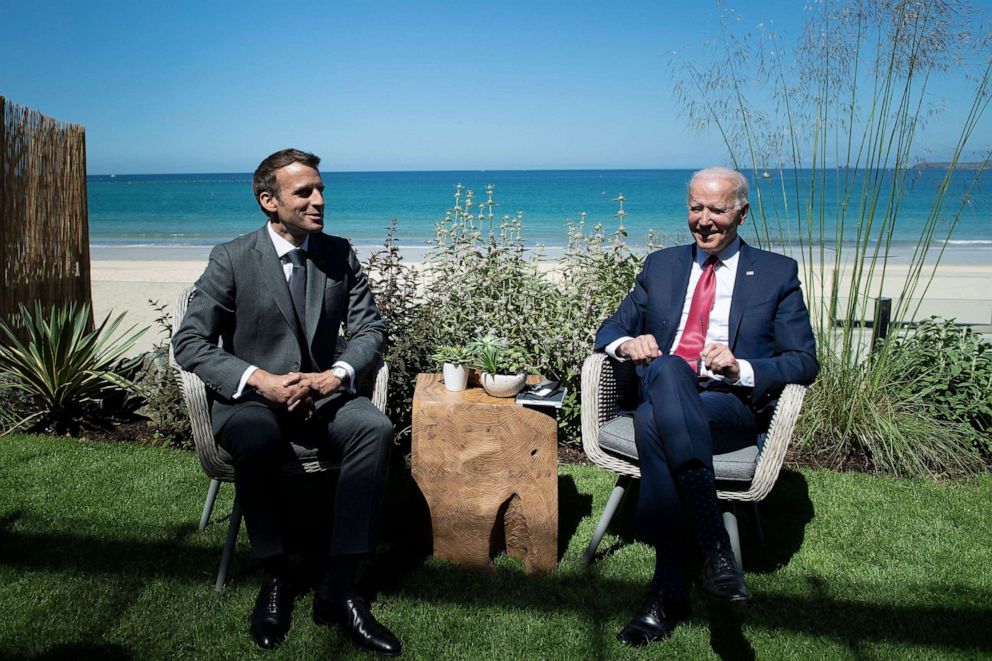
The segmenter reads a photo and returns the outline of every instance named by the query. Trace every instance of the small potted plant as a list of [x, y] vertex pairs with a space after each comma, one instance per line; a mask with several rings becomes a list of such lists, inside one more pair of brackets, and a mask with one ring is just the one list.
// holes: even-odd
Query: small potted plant
[[469, 375], [469, 369], [473, 361], [473, 354], [462, 345], [440, 345], [432, 356], [437, 364], [441, 366], [445, 388], [450, 391], [462, 391], [466, 388]]
[[513, 397], [523, 389], [526, 379], [525, 366], [526, 362], [523, 352], [509, 346], [503, 341], [490, 334], [475, 340], [467, 346], [474, 357], [474, 365], [481, 373], [481, 382], [487, 394], [496, 397]]

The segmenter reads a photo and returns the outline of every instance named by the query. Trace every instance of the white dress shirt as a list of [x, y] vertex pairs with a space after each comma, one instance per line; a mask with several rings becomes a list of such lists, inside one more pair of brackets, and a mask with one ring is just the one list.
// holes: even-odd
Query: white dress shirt
[[[736, 280], [741, 239], [737, 238], [717, 256], [718, 261], [714, 269], [716, 288], [704, 346], [712, 343], [729, 344], [729, 319], [732, 296]], [[703, 265], [709, 257], [708, 253], [697, 249], [695, 258], [692, 264], [678, 329], [670, 347], [662, 348], [664, 354], [671, 354], [677, 348], [686, 325], [695, 288], [702, 275]], [[740, 372], [739, 380], [731, 384], [747, 387], [754, 387], [754, 373], [749, 361], [737, 358]], [[622, 362], [627, 359], [617, 356], [616, 351], [625, 342], [633, 338], [625, 336], [616, 340], [605, 347], [605, 353]], [[714, 374], [702, 364], [700, 376], [717, 380], [724, 380], [723, 376]]]
[[[281, 262], [287, 283], [291, 277], [293, 266], [286, 255], [291, 251], [298, 248], [307, 251], [309, 242], [309, 235], [300, 246], [296, 246], [276, 233], [272, 227], [270, 222], [266, 226], [270, 238]], [[347, 390], [352, 394], [356, 393], [355, 384], [355, 370], [351, 365], [343, 361], [336, 361], [331, 367], [341, 367], [345, 369], [348, 375], [346, 386]], [[239, 386], [232, 399], [240, 398], [250, 376], [259, 368], [254, 365], [247, 367], [240, 380]]]

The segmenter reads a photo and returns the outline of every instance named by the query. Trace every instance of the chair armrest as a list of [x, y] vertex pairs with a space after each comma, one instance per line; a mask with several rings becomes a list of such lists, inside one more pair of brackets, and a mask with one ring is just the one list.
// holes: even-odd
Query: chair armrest
[[[232, 465], [220, 455], [212, 431], [208, 398], [205, 385], [199, 377], [182, 369], [175, 360], [173, 349], [170, 341], [169, 352], [169, 361], [185, 402], [190, 420], [192, 433], [199, 460], [204, 471], [210, 478], [233, 482], [234, 474]], [[174, 335], [185, 315], [189, 303], [195, 291], [195, 286], [190, 286], [180, 293], [173, 310], [172, 331]]]
[[782, 467], [788, 446], [792, 439], [807, 389], [804, 385], [789, 384], [782, 391], [770, 424], [765, 444], [759, 456], [750, 487], [744, 491], [717, 491], [720, 499], [756, 502], [763, 500], [771, 490], [775, 483]]
[[377, 357], [370, 371], [375, 373], [375, 380], [369, 379], [372, 384], [366, 384], [366, 388], [361, 388], [362, 393], [369, 397], [375, 407], [385, 414], [386, 411], [388, 391], [389, 371], [388, 366], [381, 357]]
[[639, 478], [640, 474], [639, 468], [634, 464], [609, 455], [603, 452], [599, 444], [600, 427], [620, 414], [620, 403], [632, 388], [636, 388], [636, 376], [632, 363], [613, 360], [603, 353], [594, 353], [586, 358], [582, 366], [581, 383], [581, 423], [583, 450], [591, 462], [613, 471]]

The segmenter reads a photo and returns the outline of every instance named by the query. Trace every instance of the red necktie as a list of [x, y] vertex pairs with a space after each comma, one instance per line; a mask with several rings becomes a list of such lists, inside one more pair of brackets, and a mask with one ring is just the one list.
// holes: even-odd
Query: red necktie
[[715, 297], [716, 283], [714, 270], [717, 258], [711, 255], [706, 261], [703, 266], [702, 274], [696, 285], [690, 305], [688, 316], [684, 330], [674, 354], [685, 359], [694, 372], [699, 373], [699, 360], [701, 351], [704, 347], [709, 323], [709, 319]]

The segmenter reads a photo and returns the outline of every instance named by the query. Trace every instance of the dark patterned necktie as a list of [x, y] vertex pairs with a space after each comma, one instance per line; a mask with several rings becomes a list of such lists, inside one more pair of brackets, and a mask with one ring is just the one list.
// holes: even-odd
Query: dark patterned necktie
[[306, 325], [306, 292], [307, 280], [306, 253], [300, 249], [294, 249], [287, 253], [287, 257], [293, 267], [288, 284], [300, 329], [305, 332]]

